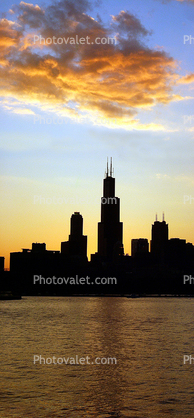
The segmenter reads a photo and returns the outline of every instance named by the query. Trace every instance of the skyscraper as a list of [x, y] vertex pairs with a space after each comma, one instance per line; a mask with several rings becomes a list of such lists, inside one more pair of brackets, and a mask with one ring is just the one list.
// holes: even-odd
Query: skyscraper
[[61, 253], [68, 255], [76, 256], [80, 256], [86, 258], [87, 258], [87, 236], [83, 236], [83, 219], [82, 215], [78, 212], [74, 212], [71, 217], [71, 225], [70, 230], [69, 241], [61, 243]]
[[163, 216], [163, 221], [161, 222], [160, 223], [157, 219], [157, 214], [156, 216], [156, 220], [152, 226], [152, 233], [151, 248], [151, 252], [155, 260], [159, 262], [163, 262], [165, 258], [167, 250], [168, 240], [168, 223], [167, 225], [164, 219], [164, 213]]
[[117, 197], [115, 197], [115, 179], [113, 176], [112, 159], [111, 157], [110, 168], [109, 169], [107, 160], [107, 169], [105, 173], [105, 177], [103, 181], [103, 196], [101, 199], [101, 222], [98, 223], [98, 255], [112, 261], [115, 256], [123, 254], [123, 245], [122, 241], [123, 229], [123, 225], [120, 221], [120, 199]]

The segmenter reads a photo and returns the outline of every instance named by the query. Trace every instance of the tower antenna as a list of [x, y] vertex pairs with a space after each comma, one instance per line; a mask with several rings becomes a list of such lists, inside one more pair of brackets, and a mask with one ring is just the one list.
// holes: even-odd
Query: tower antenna
[[112, 177], [112, 158], [111, 156], [110, 167], [110, 177]]
[[157, 220], [157, 212], [156, 214], [156, 222]]
[[163, 222], [164, 220], [164, 211], [163, 213]]
[[107, 158], [107, 173], [106, 173], [108, 177], [108, 156]]

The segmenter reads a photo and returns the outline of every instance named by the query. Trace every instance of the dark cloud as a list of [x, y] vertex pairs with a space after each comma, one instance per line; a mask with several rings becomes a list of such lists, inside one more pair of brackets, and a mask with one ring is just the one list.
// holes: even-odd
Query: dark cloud
[[117, 16], [113, 16], [113, 22], [117, 23], [117, 25], [113, 24], [112, 26], [119, 31], [119, 33], [123, 34], [124, 33], [127, 35], [135, 37], [143, 35], [144, 36], [148, 35], [150, 32], [144, 28], [139, 19], [138, 19], [133, 15], [126, 11], [121, 11]]

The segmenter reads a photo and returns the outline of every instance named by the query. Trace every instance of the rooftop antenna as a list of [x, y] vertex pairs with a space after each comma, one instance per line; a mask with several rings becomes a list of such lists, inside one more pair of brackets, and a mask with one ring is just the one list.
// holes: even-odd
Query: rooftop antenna
[[164, 220], [164, 211], [163, 213], [163, 222]]
[[108, 156], [107, 158], [107, 173], [106, 173], [108, 177]]
[[156, 214], [156, 222], [157, 220], [157, 212]]
[[110, 177], [112, 177], [112, 158], [111, 156], [110, 167]]

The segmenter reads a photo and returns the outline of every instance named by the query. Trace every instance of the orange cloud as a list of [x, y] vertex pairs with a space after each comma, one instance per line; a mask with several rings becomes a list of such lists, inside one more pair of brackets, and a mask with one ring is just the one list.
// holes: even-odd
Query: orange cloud
[[[145, 38], [148, 32], [137, 18], [128, 12], [122, 11], [116, 16], [112, 16], [109, 29], [105, 28], [100, 20], [96, 20], [87, 14], [87, 3], [83, 0], [79, 4], [64, 1], [48, 7], [44, 10], [37, 6], [23, 2], [18, 6], [13, 6], [12, 10], [15, 15], [15, 22], [4, 19], [0, 22], [0, 57], [1, 95], [25, 101], [25, 105], [37, 103], [41, 106], [50, 105], [54, 109], [63, 111], [70, 115], [73, 114], [79, 117], [81, 113], [88, 114], [95, 120], [97, 115], [105, 119], [113, 118], [126, 124], [126, 118], [129, 124], [134, 125], [134, 117], [141, 108], [150, 109], [158, 103], [166, 104], [173, 100], [180, 100], [180, 96], [172, 94], [175, 80], [176, 61], [163, 51], [152, 50], [143, 45], [141, 38]], [[78, 36], [79, 39], [89, 37], [91, 44], [80, 44], [76, 45], [52, 43], [43, 45], [32, 40], [35, 35], [44, 38], [65, 38]], [[96, 37], [107, 38], [117, 36], [117, 44], [95, 44]], [[149, 124], [150, 128], [158, 129], [160, 125]]]
[[191, 73], [191, 74], [181, 77], [177, 82], [177, 84], [188, 84], [194, 82], [194, 73]]

